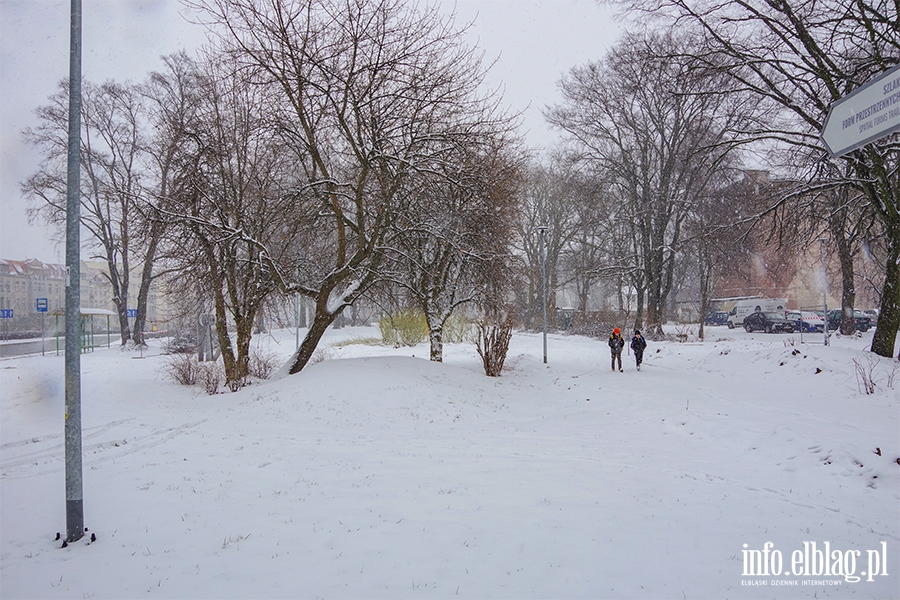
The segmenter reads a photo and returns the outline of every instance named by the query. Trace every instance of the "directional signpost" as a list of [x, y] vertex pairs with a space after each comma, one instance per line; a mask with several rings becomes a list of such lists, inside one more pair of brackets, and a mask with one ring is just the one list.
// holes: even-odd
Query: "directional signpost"
[[48, 311], [49, 305], [47, 298], [35, 298], [35, 307], [37, 312], [41, 313], [41, 317], [42, 327], [41, 326], [42, 356], [46, 355], [45, 354], [44, 340], [45, 336], [45, 315]]
[[[14, 319], [14, 309], [0, 309], [0, 319]], [[8, 320], [5, 323], [5, 339], [8, 340]]]
[[839, 157], [889, 134], [900, 131], [900, 65], [897, 65], [831, 105], [822, 130], [821, 138], [831, 157]]

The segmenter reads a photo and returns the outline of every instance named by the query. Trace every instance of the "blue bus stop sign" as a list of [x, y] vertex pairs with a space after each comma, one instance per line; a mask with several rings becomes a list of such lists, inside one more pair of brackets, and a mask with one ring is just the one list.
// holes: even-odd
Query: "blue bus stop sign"
[[36, 298], [35, 303], [36, 301], [36, 311], [41, 313], [48, 312], [48, 298]]

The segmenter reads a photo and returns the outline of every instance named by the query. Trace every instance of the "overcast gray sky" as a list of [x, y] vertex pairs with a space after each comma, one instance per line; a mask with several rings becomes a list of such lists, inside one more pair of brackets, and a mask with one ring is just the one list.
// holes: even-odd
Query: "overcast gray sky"
[[[549, 147], [557, 136], [545, 124], [540, 110], [560, 100], [556, 83], [570, 67], [600, 58], [622, 31], [609, 9], [587, 0], [439, 0], [447, 13], [455, 9], [459, 22], [475, 21], [470, 40], [486, 52], [485, 61], [497, 60], [490, 74], [491, 85], [503, 85], [505, 102], [514, 110], [524, 111], [523, 125], [529, 145]], [[42, 225], [28, 225], [24, 203], [19, 184], [37, 169], [38, 156], [22, 142], [21, 131], [35, 124], [34, 110], [54, 92], [58, 81], [68, 76], [70, 0], [0, 0], [0, 258], [15, 259], [36, 258], [45, 262], [64, 263], [64, 247], [51, 241], [54, 233]], [[202, 29], [187, 22], [180, 14], [182, 8], [178, 0], [83, 0], [83, 77], [89, 81], [141, 81], [151, 71], [161, 68], [160, 56], [184, 49], [191, 51], [205, 41]]]

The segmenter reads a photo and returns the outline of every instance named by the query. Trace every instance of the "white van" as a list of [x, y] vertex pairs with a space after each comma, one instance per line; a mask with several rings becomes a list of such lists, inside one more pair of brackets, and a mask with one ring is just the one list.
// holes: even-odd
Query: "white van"
[[736, 327], [742, 327], [744, 318], [749, 315], [755, 312], [777, 312], [784, 315], [787, 303], [786, 299], [774, 299], [759, 298], [738, 301], [729, 313], [727, 325], [730, 330]]

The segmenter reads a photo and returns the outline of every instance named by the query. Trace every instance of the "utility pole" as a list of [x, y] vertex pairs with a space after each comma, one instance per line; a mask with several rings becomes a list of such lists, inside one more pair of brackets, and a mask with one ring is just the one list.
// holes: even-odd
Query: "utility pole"
[[547, 365], [547, 297], [546, 274], [545, 236], [545, 232], [548, 230], [548, 226], [538, 226], [540, 237], [539, 251], [541, 259], [541, 299], [542, 309], [543, 331], [543, 363]]
[[67, 276], [65, 298], [65, 427], [64, 431], [65, 453], [66, 523], [66, 542], [73, 542], [84, 536], [82, 462], [80, 340], [81, 317], [80, 308], [80, 142], [81, 116], [81, 0], [71, 0], [69, 99], [66, 232], [66, 256]]

